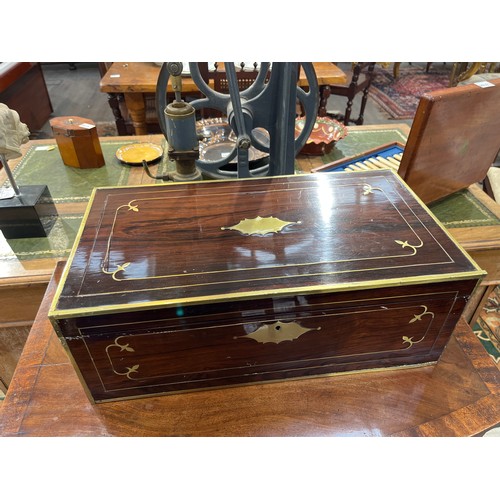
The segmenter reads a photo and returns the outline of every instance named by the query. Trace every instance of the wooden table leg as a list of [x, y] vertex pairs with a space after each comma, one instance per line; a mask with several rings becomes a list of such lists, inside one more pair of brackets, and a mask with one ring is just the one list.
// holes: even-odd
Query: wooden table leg
[[328, 98], [330, 97], [331, 93], [331, 89], [329, 85], [322, 85], [324, 86], [320, 86], [320, 99], [318, 112], [318, 116], [322, 117], [327, 115], [327, 109], [326, 109]]
[[125, 122], [120, 109], [120, 101], [124, 99], [123, 94], [108, 93], [108, 102], [115, 118], [115, 124], [119, 135], [128, 135], [127, 130]]
[[131, 119], [135, 131], [135, 135], [147, 135], [146, 113], [144, 97], [143, 93], [125, 93], [125, 100]]

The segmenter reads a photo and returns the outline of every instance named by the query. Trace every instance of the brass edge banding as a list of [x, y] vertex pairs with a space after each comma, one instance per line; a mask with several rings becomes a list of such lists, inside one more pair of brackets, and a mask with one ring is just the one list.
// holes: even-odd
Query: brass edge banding
[[460, 273], [451, 273], [437, 276], [433, 275], [428, 279], [418, 276], [402, 279], [394, 278], [385, 280], [358, 282], [347, 284], [309, 286], [273, 290], [251, 291], [243, 293], [210, 295], [200, 297], [143, 302], [134, 304], [121, 304], [106, 306], [59, 310], [50, 312], [53, 318], [60, 319], [75, 317], [79, 317], [118, 312], [127, 312], [156, 309], [163, 307], [172, 307], [180, 305], [199, 305], [227, 301], [228, 299], [239, 300], [262, 298], [268, 298], [294, 296], [301, 293], [314, 294], [357, 290], [369, 288], [374, 289], [384, 288], [395, 286], [413, 285], [439, 283], [464, 279], [480, 278], [479, 273], [472, 271]]
[[[49, 317], [52, 324], [54, 330], [61, 343], [68, 358], [83, 388], [86, 395], [91, 402], [92, 403], [96, 403], [92, 394], [84, 378], [79, 366], [74, 358], [70, 348], [69, 347], [66, 339], [61, 331], [58, 323]], [[96, 370], [104, 390], [105, 390], [104, 383], [103, 385], [99, 374]], [[93, 364], [95, 368], [95, 364], [93, 363]]]
[[49, 317], [56, 312], [57, 304], [65, 284], [67, 276], [71, 267], [73, 261], [83, 232], [93, 204], [96, 193], [99, 188], [94, 188], [89, 199], [86, 210], [84, 214], [73, 244], [70, 254], [67, 260], [58, 284], [48, 313]]

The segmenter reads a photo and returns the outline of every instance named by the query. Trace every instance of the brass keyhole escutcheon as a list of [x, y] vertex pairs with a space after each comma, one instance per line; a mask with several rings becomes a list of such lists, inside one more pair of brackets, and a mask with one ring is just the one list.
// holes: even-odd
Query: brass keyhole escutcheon
[[271, 343], [278, 344], [285, 341], [291, 341], [310, 331], [318, 331], [322, 328], [308, 328], [304, 327], [297, 322], [284, 322], [278, 321], [271, 324], [263, 324], [253, 332], [241, 337], [235, 337], [236, 339], [243, 338], [247, 338], [252, 339], [260, 343]]

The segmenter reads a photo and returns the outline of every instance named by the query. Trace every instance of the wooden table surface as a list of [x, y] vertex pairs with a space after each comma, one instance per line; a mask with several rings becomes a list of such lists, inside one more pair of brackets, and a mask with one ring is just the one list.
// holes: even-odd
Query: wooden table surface
[[461, 319], [438, 364], [423, 367], [376, 371], [230, 388], [96, 404], [90, 403], [71, 363], [47, 318], [48, 311], [63, 265], [59, 264], [48, 288], [5, 399], [0, 408], [0, 436], [331, 436], [464, 436], [481, 434], [500, 422], [500, 372], [465, 322]]
[[[156, 93], [156, 87], [161, 67], [153, 62], [114, 62], [100, 81], [100, 90], [109, 94], [123, 94], [137, 136], [147, 133], [146, 116], [146, 107], [144, 94]], [[321, 95], [329, 85], [344, 85], [347, 81], [346, 74], [332, 62], [314, 62], [314, 67], [320, 88]], [[183, 76], [182, 81], [182, 94], [199, 93], [199, 90], [190, 76]], [[298, 85], [302, 87], [308, 87], [309, 83], [302, 67], [299, 76]], [[168, 92], [172, 92], [171, 79], [169, 79]], [[326, 100], [322, 105], [326, 107]]]
[[[100, 91], [108, 93], [155, 93], [157, 82], [161, 67], [153, 62], [114, 62], [100, 81]], [[314, 67], [319, 85], [323, 85], [346, 84], [346, 74], [337, 66], [330, 62], [314, 62]], [[190, 76], [182, 76], [182, 89], [187, 93], [199, 91]], [[308, 82], [302, 67], [301, 69], [298, 82], [299, 86], [307, 86]], [[173, 92], [170, 80], [168, 90]]]

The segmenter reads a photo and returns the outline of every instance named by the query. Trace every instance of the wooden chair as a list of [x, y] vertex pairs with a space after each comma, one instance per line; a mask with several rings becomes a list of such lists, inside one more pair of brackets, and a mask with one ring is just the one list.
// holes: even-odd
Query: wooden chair
[[[254, 62], [250, 68], [243, 63], [240, 63], [239, 69], [236, 67], [236, 73], [238, 84], [239, 91], [249, 88], [256, 79], [259, 73], [258, 63]], [[226, 72], [224, 68], [220, 66], [220, 63], [214, 63], [215, 69], [207, 74], [214, 80], [214, 90], [221, 93], [229, 93], [229, 81], [228, 83]], [[264, 82], [269, 81], [269, 72]]]
[[449, 86], [452, 87], [459, 85], [466, 85], [471, 83], [475, 83], [480, 80], [495, 79], [499, 78], [500, 72], [500, 63], [496, 62], [455, 62], [453, 65]]
[[[241, 63], [235, 68], [239, 91], [249, 88], [256, 79], [259, 73], [258, 63], [254, 62], [250, 67], [245, 63]], [[220, 63], [216, 62], [214, 64], [214, 69], [208, 70], [206, 82], [213, 80], [213, 89], [218, 92], [225, 94], [229, 94], [229, 84], [224, 66]], [[202, 110], [203, 118], [209, 118], [222, 117], [223, 115], [220, 111], [206, 108]], [[265, 82], [269, 81], [270, 73], [266, 77]]]
[[[348, 86], [340, 85], [330, 85], [329, 95], [335, 95], [342, 96], [347, 98], [347, 105], [344, 113], [325, 113], [329, 116], [343, 122], [346, 126], [352, 123], [358, 125], [362, 125], [364, 120], [364, 113], [369, 91], [374, 75], [375, 62], [358, 62], [352, 64], [352, 73], [350, 82]], [[362, 93], [359, 115], [356, 119], [351, 118], [352, 108], [354, 100], [359, 93]]]

